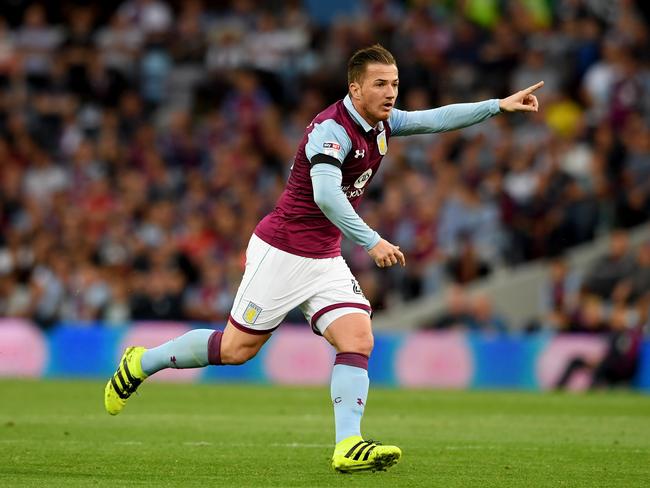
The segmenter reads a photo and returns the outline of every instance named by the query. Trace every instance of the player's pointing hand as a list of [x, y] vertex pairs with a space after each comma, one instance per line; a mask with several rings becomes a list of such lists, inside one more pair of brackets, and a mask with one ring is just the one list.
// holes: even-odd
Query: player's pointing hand
[[539, 106], [537, 98], [533, 93], [544, 85], [544, 81], [541, 81], [504, 99], [499, 100], [499, 106], [502, 112], [537, 112]]

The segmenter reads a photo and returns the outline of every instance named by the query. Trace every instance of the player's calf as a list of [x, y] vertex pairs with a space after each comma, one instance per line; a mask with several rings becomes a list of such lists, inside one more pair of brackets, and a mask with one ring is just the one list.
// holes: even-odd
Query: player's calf
[[209, 344], [209, 354], [211, 364], [236, 365], [242, 364], [253, 358], [270, 337], [272, 333], [262, 334], [256, 334], [242, 331], [235, 326], [229, 321], [223, 333], [218, 342], [214, 341]]

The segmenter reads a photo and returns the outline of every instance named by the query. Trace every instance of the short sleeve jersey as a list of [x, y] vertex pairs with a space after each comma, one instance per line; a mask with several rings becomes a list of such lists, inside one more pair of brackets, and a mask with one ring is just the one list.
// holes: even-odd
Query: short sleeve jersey
[[286, 187], [279, 199], [274, 210], [259, 223], [255, 230], [256, 235], [273, 246], [290, 253], [311, 258], [328, 258], [340, 255], [341, 232], [322, 212], [314, 200], [310, 171], [311, 165], [317, 162], [339, 166], [342, 172], [342, 191], [356, 210], [368, 185], [376, 174], [387, 149], [391, 131], [388, 123], [380, 123], [374, 128], [362, 119], [347, 97], [330, 106], [314, 118], [307, 128], [298, 148]]

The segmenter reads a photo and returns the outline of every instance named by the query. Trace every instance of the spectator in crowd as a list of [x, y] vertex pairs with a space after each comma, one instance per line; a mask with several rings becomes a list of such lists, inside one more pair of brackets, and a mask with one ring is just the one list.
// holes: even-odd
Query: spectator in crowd
[[444, 307], [440, 315], [433, 320], [426, 328], [439, 330], [450, 329], [463, 329], [493, 333], [506, 333], [510, 330], [508, 322], [504, 316], [494, 310], [493, 304], [490, 298], [486, 293], [478, 292], [473, 295], [469, 295], [462, 286], [455, 284], [448, 287], [446, 291]]
[[462, 328], [472, 320], [469, 298], [463, 288], [458, 285], [452, 285], [447, 289], [445, 297], [445, 307], [443, 313], [435, 319], [431, 325], [431, 328], [441, 330], [439, 329]]
[[644, 300], [650, 296], [650, 242], [646, 242], [641, 245], [636, 254], [636, 264], [632, 273], [622, 278], [617, 284], [613, 294], [614, 300], [618, 303], [623, 303], [632, 304]]
[[466, 235], [461, 235], [459, 239], [457, 254], [449, 258], [447, 262], [447, 270], [453, 281], [460, 284], [466, 284], [472, 281], [488, 275], [490, 271], [490, 267], [479, 255], [470, 236]]
[[568, 328], [563, 332], [598, 334], [608, 331], [608, 324], [605, 313], [605, 304], [599, 297], [591, 295], [583, 299], [575, 310], [569, 314]]
[[590, 388], [609, 387], [630, 382], [635, 376], [638, 365], [638, 359], [644, 323], [640, 321], [636, 324], [630, 324], [628, 309], [618, 305], [612, 310], [609, 322], [611, 329], [608, 339], [607, 349], [603, 357], [597, 361], [592, 360], [582, 357], [576, 357], [571, 360], [556, 384], [557, 389], [565, 388], [575, 373], [581, 370], [587, 370], [591, 373]]
[[629, 238], [626, 232], [621, 230], [616, 230], [611, 236], [608, 253], [597, 260], [586, 274], [583, 285], [585, 292], [596, 295], [604, 299], [610, 299], [615, 288], [623, 279], [631, 275], [636, 268], [636, 264], [629, 248]]
[[495, 311], [492, 302], [487, 294], [483, 293], [476, 293], [472, 299], [471, 304], [471, 317], [467, 324], [470, 330], [474, 330], [491, 333], [506, 333], [510, 330], [507, 320], [500, 314]]
[[570, 271], [567, 261], [562, 257], [556, 257], [549, 262], [548, 273], [548, 280], [541, 290], [541, 303], [540, 309], [542, 313], [549, 313], [570, 311], [576, 307], [580, 285], [580, 279], [576, 274]]

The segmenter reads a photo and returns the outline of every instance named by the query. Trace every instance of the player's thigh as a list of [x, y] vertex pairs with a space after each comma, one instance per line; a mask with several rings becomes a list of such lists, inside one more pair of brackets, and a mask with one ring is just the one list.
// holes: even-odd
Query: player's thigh
[[284, 252], [270, 245], [253, 235], [247, 249], [246, 258], [246, 267], [242, 281], [237, 292], [229, 320], [234, 327], [245, 333], [256, 334], [266, 334], [278, 327], [289, 311], [301, 304], [313, 293], [314, 274], [317, 274], [318, 260], [310, 259]]
[[[347, 323], [351, 321], [355, 324], [359, 322], [369, 326], [354, 326], [354, 330], [369, 327], [371, 310], [370, 304], [364, 295], [359, 284], [343, 259], [340, 257], [329, 260], [327, 271], [318, 278], [317, 291], [306, 300], [300, 307], [315, 334], [323, 335], [334, 322]], [[342, 319], [350, 314], [351, 318]]]
[[364, 354], [369, 356], [374, 346], [374, 342], [371, 325], [371, 320], [368, 314], [364, 313], [348, 313], [336, 319], [328, 326], [323, 335], [335, 348], [339, 352], [354, 352]]

